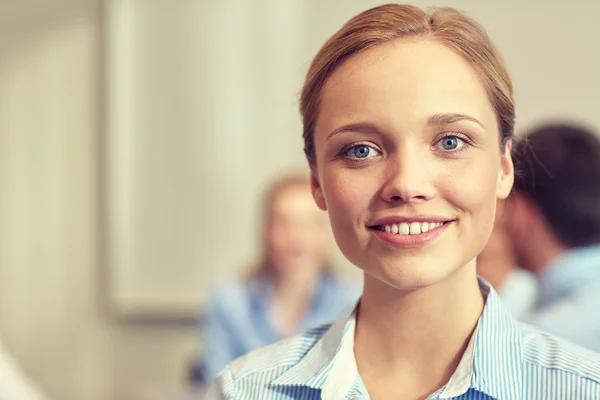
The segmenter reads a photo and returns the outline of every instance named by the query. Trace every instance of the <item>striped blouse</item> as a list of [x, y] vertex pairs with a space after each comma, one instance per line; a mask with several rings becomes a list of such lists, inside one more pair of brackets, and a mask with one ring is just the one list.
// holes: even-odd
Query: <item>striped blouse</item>
[[[487, 298], [485, 306], [475, 331], [456, 370], [446, 385], [430, 395], [427, 399], [440, 399], [481, 400], [485, 399], [532, 400], [570, 399], [600, 400], [600, 354], [581, 348], [535, 328], [516, 321], [504, 307], [495, 291], [486, 282], [480, 281], [481, 290]], [[334, 323], [309, 330], [299, 335], [253, 352], [234, 361], [218, 375], [210, 393], [213, 398], [237, 400], [273, 400], [304, 399], [349, 400], [370, 399], [358, 372], [353, 353], [356, 307]]]

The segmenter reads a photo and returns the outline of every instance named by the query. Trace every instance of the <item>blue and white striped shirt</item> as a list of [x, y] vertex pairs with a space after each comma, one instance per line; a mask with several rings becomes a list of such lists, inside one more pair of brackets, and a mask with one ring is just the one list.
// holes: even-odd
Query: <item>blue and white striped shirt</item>
[[[504, 307], [499, 297], [489, 285], [481, 281], [482, 292], [487, 295], [485, 307], [471, 340], [456, 370], [447, 384], [431, 395], [428, 399], [482, 400], [487, 399], [530, 400], [571, 399], [600, 400], [600, 354], [589, 351], [525, 324], [516, 321]], [[370, 399], [358, 372], [353, 352], [356, 307], [334, 323], [309, 330], [299, 335], [253, 352], [233, 362], [220, 373], [213, 388], [213, 395], [218, 398], [232, 400], [278, 400], [305, 399], [347, 400]]]

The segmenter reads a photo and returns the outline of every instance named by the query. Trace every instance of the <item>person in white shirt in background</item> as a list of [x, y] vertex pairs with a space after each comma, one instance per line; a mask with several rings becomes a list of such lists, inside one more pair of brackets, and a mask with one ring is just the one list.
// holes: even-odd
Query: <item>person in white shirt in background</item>
[[505, 206], [504, 201], [498, 203], [495, 226], [489, 241], [484, 249], [477, 258], [477, 273], [489, 282], [497, 291], [505, 305], [516, 319], [525, 320], [530, 314], [534, 308], [538, 292], [536, 277], [530, 272], [518, 267], [516, 256], [509, 234], [506, 228], [502, 217]]
[[0, 400], [49, 400], [42, 393], [37, 386], [21, 369], [16, 361], [0, 341]]

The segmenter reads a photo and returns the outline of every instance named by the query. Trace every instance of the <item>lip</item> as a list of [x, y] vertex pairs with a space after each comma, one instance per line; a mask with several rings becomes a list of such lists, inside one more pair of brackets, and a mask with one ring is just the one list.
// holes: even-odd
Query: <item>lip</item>
[[366, 226], [371, 229], [376, 226], [388, 225], [402, 223], [423, 222], [427, 222], [440, 223], [449, 222], [453, 220], [453, 218], [446, 218], [441, 216], [431, 215], [417, 215], [413, 216], [392, 216], [381, 218], [372, 223]]
[[[401, 248], [417, 248], [428, 244], [432, 242], [445, 232], [455, 220], [438, 216], [428, 215], [416, 215], [418, 216], [405, 217], [395, 216], [382, 218], [378, 220], [367, 228], [379, 239], [393, 246]], [[416, 222], [424, 222], [443, 223], [442, 225], [424, 233], [409, 235], [394, 234], [375, 228], [378, 226], [402, 223], [403, 222], [407, 223]]]

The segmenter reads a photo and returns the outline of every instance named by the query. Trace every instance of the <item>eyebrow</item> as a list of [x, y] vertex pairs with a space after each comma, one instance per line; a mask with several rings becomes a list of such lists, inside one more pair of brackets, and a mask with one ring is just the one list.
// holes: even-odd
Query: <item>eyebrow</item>
[[[476, 123], [485, 129], [484, 124], [476, 118], [465, 114], [455, 113], [438, 113], [430, 116], [427, 121], [427, 125], [434, 126], [454, 123], [466, 120]], [[353, 123], [341, 126], [332, 131], [327, 137], [328, 139], [337, 134], [343, 132], [372, 133], [378, 133], [380, 132], [376, 125], [366, 122], [360, 122], [358, 123]]]
[[354, 123], [342, 126], [332, 131], [327, 137], [328, 139], [335, 135], [339, 133], [348, 131], [360, 133], [378, 133], [379, 130], [374, 124], [365, 122], [361, 122], [357, 123]]
[[473, 122], [479, 125], [485, 129], [485, 127], [483, 123], [477, 119], [471, 116], [465, 114], [453, 113], [445, 113], [441, 114], [435, 114], [429, 117], [427, 123], [429, 125], [439, 125], [450, 124], [461, 121], [465, 120]]

